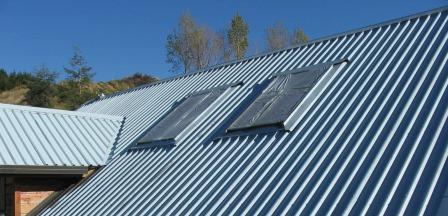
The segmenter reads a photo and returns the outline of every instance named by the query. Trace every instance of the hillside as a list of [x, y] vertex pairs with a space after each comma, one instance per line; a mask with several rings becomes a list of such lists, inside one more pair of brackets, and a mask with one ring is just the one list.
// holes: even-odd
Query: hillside
[[[91, 82], [87, 84], [84, 87], [80, 96], [76, 97], [77, 93], [71, 86], [70, 82], [63, 81], [49, 85], [48, 88], [44, 85], [39, 87], [41, 91], [47, 91], [49, 87], [52, 91], [46, 95], [49, 101], [47, 107], [52, 108], [72, 110], [75, 109], [88, 100], [95, 99], [98, 95], [103, 94], [108, 95], [120, 91], [132, 88], [157, 81], [157, 78], [147, 75], [136, 73], [134, 75], [121, 79], [104, 82]], [[30, 88], [35, 88], [35, 82], [30, 79], [32, 81], [25, 79], [25, 81], [21, 80], [17, 82], [16, 80], [12, 81], [0, 76], [0, 83], [3, 90], [0, 87], [0, 103], [23, 105], [29, 105], [40, 106], [31, 103], [33, 103], [29, 98]]]

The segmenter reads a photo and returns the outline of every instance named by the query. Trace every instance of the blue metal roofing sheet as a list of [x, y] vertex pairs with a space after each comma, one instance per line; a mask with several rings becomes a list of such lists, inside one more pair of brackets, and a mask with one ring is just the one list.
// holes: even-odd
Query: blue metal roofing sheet
[[124, 117], [119, 117], [97, 114], [91, 114], [80, 112], [68, 111], [12, 105], [0, 104], [0, 166], [5, 165], [34, 165], [39, 166], [43, 165], [58, 166], [92, 166], [104, 165], [116, 140]]
[[[448, 10], [444, 8], [312, 42], [302, 46], [250, 58], [117, 94], [84, 106], [81, 111], [126, 116], [127, 121], [118, 144], [116, 157], [91, 178], [69, 192], [45, 210], [44, 215], [130, 215], [241, 214], [354, 214], [430, 214], [435, 212], [447, 182], [448, 132], [448, 42]], [[292, 122], [294, 130], [219, 137], [221, 133], [242, 111], [237, 109], [251, 94], [254, 86], [261, 83], [274, 73], [336, 60], [346, 57], [351, 61], [325, 85], [306, 109]], [[173, 103], [190, 93], [230, 83], [242, 80], [246, 84], [238, 87], [198, 120], [175, 148], [130, 148], [149, 127], [168, 111]]]

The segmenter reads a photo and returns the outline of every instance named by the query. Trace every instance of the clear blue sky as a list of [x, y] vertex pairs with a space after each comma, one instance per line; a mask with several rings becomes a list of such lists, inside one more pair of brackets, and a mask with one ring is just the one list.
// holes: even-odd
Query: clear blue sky
[[262, 48], [264, 44], [264, 29], [279, 20], [289, 28], [302, 27], [312, 40], [318, 38], [388, 20], [447, 5], [447, 0], [420, 0], [330, 1], [310, 0], [306, 1], [286, 0], [265, 1], [233, 0], [225, 1], [221, 0], [195, 1], [167, 0], [157, 3], [148, 1], [84, 0], [0, 0], [0, 67], [7, 70], [32, 71], [39, 65], [44, 64], [62, 74], [62, 67], [66, 65], [73, 52], [72, 46], [76, 45], [80, 47], [85, 57], [96, 73], [95, 81], [115, 79], [137, 72], [142, 72], [162, 78], [174, 75], [168, 71], [170, 67], [165, 61], [165, 45], [166, 37], [174, 28], [182, 11], [189, 11], [198, 22], [218, 31], [228, 25], [231, 18], [237, 11], [245, 18], [249, 25], [250, 31], [249, 37], [252, 51], [257, 47]]

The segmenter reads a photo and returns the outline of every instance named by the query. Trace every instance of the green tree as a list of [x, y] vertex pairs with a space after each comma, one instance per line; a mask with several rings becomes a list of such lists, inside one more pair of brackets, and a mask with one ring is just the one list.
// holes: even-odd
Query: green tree
[[221, 44], [217, 34], [206, 27], [198, 25], [189, 13], [185, 13], [179, 18], [178, 28], [168, 35], [166, 44], [167, 52], [167, 57], [166, 62], [172, 65], [171, 71], [175, 72], [182, 69], [185, 74], [193, 70], [202, 69], [217, 61]]
[[8, 90], [9, 80], [8, 74], [7, 73], [4, 69], [0, 69], [0, 92], [3, 91]]
[[29, 105], [41, 107], [52, 107], [52, 99], [54, 96], [54, 89], [55, 81], [57, 77], [57, 73], [48, 69], [45, 65], [43, 65], [36, 70], [34, 80], [27, 85], [29, 89], [25, 96], [25, 100]]
[[35, 77], [33, 74], [26, 72], [18, 72], [14, 71], [10, 73], [9, 73], [4, 70], [3, 69], [1, 73], [0, 71], [0, 91], [5, 91], [10, 90], [16, 87], [23, 86], [27, 86], [32, 82], [34, 81]]
[[303, 44], [309, 41], [309, 38], [302, 29], [298, 28], [293, 33], [291, 40], [291, 44], [294, 45], [298, 45]]
[[249, 44], [247, 36], [248, 36], [249, 31], [247, 23], [245, 22], [241, 16], [238, 13], [232, 18], [230, 28], [228, 32], [228, 39], [230, 44], [237, 59], [242, 59], [245, 55]]
[[91, 79], [94, 75], [95, 74], [91, 71], [92, 67], [88, 66], [87, 63], [81, 53], [81, 51], [78, 47], [74, 46], [74, 52], [73, 56], [70, 60], [69, 64], [70, 68], [64, 67], [64, 71], [68, 74], [68, 80], [72, 82], [76, 83], [77, 88], [78, 90], [78, 94], [81, 95], [82, 94], [82, 90], [86, 84], [90, 83]]
[[266, 29], [267, 49], [270, 51], [282, 49], [288, 46], [290, 42], [290, 37], [288, 29], [280, 22], [277, 22], [274, 26], [270, 26]]

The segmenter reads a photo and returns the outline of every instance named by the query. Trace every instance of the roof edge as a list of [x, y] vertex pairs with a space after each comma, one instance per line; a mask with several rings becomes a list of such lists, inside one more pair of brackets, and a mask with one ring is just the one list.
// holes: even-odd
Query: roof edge
[[118, 116], [101, 114], [85, 112], [78, 111], [60, 110], [61, 109], [44, 108], [31, 106], [17, 105], [0, 103], [0, 109], [3, 108], [14, 110], [26, 111], [28, 112], [45, 113], [63, 115], [92, 118], [101, 119], [106, 119], [116, 121], [123, 121], [123, 117], [122, 116]]
[[107, 152], [104, 159], [103, 158], [102, 164], [107, 164], [115, 155], [116, 145], [117, 147], [118, 142], [121, 138], [122, 133], [126, 119], [124, 116], [121, 122], [120, 126], [115, 136], [113, 143], [108, 147]]

